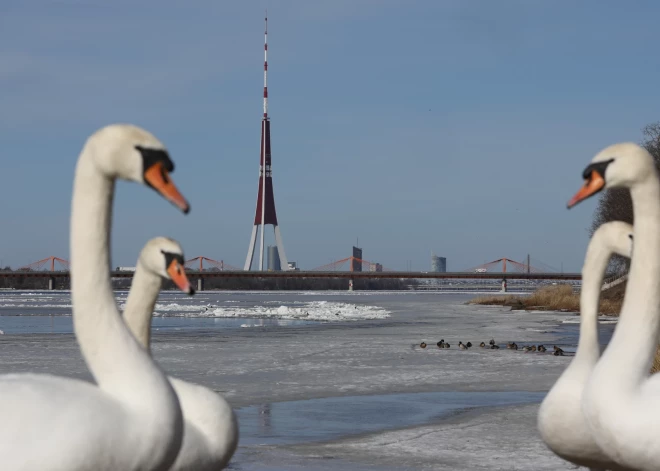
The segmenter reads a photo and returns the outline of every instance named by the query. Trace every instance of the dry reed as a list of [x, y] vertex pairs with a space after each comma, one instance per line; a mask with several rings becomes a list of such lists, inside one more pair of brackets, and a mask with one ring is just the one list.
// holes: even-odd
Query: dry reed
[[[469, 304], [492, 305], [511, 306], [512, 309], [569, 311], [579, 312], [579, 293], [575, 293], [570, 285], [562, 284], [539, 288], [529, 296], [502, 295], [482, 296], [472, 299]], [[622, 302], [622, 296], [619, 296], [619, 289], [615, 295], [606, 295], [606, 291], [601, 298], [599, 313], [607, 315], [618, 315]]]

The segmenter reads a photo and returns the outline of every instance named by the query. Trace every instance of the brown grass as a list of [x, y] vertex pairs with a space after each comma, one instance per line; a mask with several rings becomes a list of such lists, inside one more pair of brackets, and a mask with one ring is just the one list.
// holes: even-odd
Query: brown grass
[[[503, 295], [483, 296], [475, 298], [468, 302], [471, 304], [511, 306], [514, 309], [572, 311], [579, 312], [579, 294], [574, 292], [570, 285], [559, 284], [540, 288], [528, 296]], [[606, 292], [601, 296], [600, 309], [600, 313], [608, 315], [618, 315], [621, 305], [623, 296], [613, 295], [606, 296]], [[612, 289], [614, 290], [622, 286], [620, 285]]]

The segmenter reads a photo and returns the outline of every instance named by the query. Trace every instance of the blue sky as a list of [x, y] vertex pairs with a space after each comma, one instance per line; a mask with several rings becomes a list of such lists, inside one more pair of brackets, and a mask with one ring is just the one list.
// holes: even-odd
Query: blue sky
[[175, 181], [191, 202], [192, 212], [185, 217], [150, 191], [128, 183], [118, 184], [113, 233], [113, 264], [132, 265], [146, 239], [162, 234], [179, 239], [190, 258], [202, 255], [242, 267], [248, 246], [256, 199], [261, 108], [264, 8], [269, 10], [269, 84], [275, 196], [287, 256], [308, 269], [348, 256], [357, 236], [366, 258], [392, 268], [430, 269], [430, 252], [447, 257], [448, 270], [459, 270], [505, 256], [518, 260], [526, 255], [570, 272], [581, 269], [595, 199], [568, 211], [564, 205], [581, 184], [581, 170], [598, 150], [617, 141], [639, 141], [643, 125], [660, 119], [660, 66], [655, 39], [660, 6], [655, 2], [592, 1], [462, 0], [205, 1], [3, 1], [0, 6], [0, 191], [0, 262], [15, 267], [51, 255], [68, 257], [68, 223], [73, 168], [85, 138], [98, 127], [115, 122], [129, 122], [148, 128], [167, 145], [176, 164]]

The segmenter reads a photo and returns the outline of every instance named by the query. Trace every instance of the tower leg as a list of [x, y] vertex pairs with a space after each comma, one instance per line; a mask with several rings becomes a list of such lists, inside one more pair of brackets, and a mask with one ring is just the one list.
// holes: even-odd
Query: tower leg
[[274, 232], [280, 260], [281, 269], [284, 271], [288, 270], [288, 261], [285, 253], [283, 244], [280, 230], [278, 225], [274, 225]]
[[254, 225], [251, 237], [247, 256], [244, 267], [244, 271], [249, 271], [251, 268], [254, 252], [256, 245], [256, 240], [258, 225]]
[[[259, 271], [263, 271], [264, 265], [264, 248], [265, 226], [262, 222], [261, 228], [260, 241], [260, 246], [259, 267]], [[263, 222], [263, 217], [262, 220]]]

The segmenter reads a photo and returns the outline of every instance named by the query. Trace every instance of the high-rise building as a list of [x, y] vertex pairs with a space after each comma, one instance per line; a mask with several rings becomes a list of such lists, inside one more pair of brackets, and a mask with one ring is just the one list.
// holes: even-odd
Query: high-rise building
[[362, 270], [362, 249], [357, 247], [353, 246], [353, 253], [351, 261], [351, 271], [357, 272], [361, 272]]
[[267, 262], [267, 267], [268, 271], [281, 271], [281, 264], [280, 260], [277, 246], [268, 246], [267, 255], [268, 253]]
[[434, 254], [432, 254], [431, 259], [431, 272], [439, 272], [443, 273], [446, 272], [446, 258], [437, 256]]
[[369, 269], [370, 267], [370, 272], [381, 272], [383, 271], [383, 267], [382, 264], [378, 263], [370, 263]]

